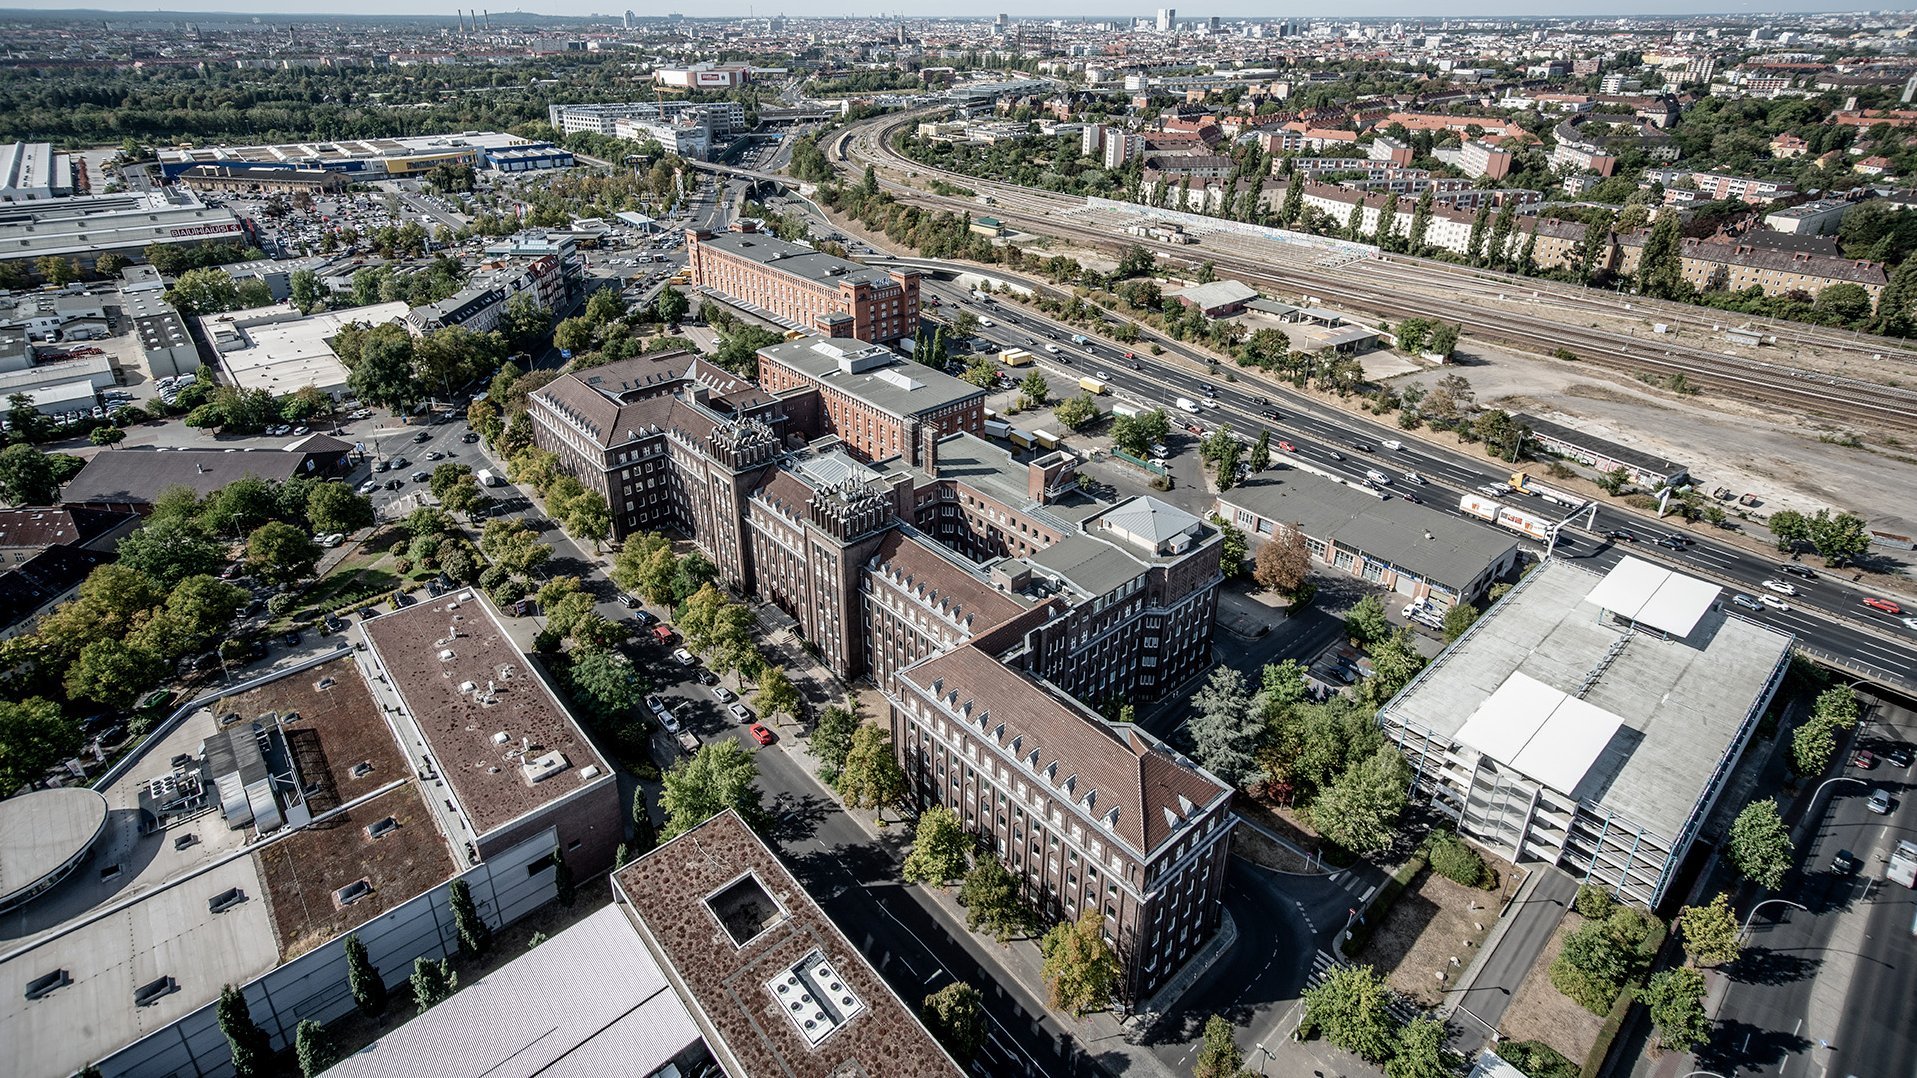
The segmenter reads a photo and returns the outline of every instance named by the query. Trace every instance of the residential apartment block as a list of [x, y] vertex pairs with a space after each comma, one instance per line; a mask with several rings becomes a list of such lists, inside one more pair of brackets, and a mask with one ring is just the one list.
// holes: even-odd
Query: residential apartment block
[[1513, 151], [1476, 139], [1466, 139], [1459, 150], [1456, 163], [1457, 167], [1473, 178], [1501, 179], [1510, 172], [1514, 159]]
[[877, 270], [758, 232], [755, 223], [743, 220], [736, 232], [717, 234], [701, 229], [688, 229], [686, 246], [692, 285], [713, 290], [763, 310], [798, 327], [836, 337], [883, 343], [914, 335], [919, 325], [919, 274], [914, 270]]

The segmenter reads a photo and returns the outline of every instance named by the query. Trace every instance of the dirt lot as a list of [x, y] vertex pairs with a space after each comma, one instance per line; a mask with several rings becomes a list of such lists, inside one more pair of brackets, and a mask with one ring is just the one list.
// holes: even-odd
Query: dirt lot
[[[1390, 986], [1422, 1007], [1436, 1007], [1442, 1000], [1442, 993], [1470, 964], [1497, 917], [1497, 892], [1464, 887], [1428, 869], [1400, 896], [1357, 958], [1384, 973]], [[1441, 972], [1446, 976], [1442, 984], [1435, 975]]]
[[[1684, 463], [1704, 489], [1725, 486], [1763, 498], [1762, 516], [1785, 507], [1809, 513], [1824, 507], [1861, 512], [1873, 525], [1908, 533], [1914, 523], [1908, 501], [1917, 488], [1917, 459], [1909, 447], [1833, 424], [1736, 403], [1710, 394], [1687, 397], [1572, 363], [1525, 358], [1468, 343], [1473, 352], [1465, 363], [1392, 380], [1393, 386], [1430, 385], [1449, 372], [1469, 380], [1479, 404], [1528, 413]], [[1841, 441], [1854, 432], [1863, 436], [1861, 448], [1819, 439], [1823, 436]], [[1761, 524], [1746, 529], [1764, 536]]]
[[1583, 924], [1585, 918], [1568, 911], [1561, 924], [1528, 973], [1506, 1012], [1501, 1024], [1506, 1039], [1543, 1041], [1574, 1062], [1585, 1060], [1601, 1029], [1604, 1019], [1586, 1010], [1561, 993], [1550, 983], [1549, 970], [1570, 934]]

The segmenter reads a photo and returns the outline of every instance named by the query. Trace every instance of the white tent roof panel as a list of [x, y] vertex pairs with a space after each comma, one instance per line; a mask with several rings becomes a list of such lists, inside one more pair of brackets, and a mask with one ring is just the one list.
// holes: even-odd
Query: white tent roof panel
[[1719, 586], [1666, 569], [1632, 556], [1626, 556], [1585, 596], [1588, 601], [1628, 619], [1680, 637], [1688, 635], [1722, 590]]
[[1457, 740], [1557, 791], [1572, 794], [1624, 721], [1619, 716], [1571, 696], [1521, 672], [1514, 672], [1470, 717], [1456, 735]]

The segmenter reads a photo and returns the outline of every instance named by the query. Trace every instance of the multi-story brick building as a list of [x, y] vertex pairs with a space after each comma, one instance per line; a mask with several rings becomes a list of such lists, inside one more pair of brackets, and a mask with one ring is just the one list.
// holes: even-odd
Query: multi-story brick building
[[1106, 724], [1073, 699], [995, 659], [989, 639], [925, 659], [897, 675], [889, 697], [893, 732], [918, 807], [946, 806], [959, 814], [968, 830], [980, 835], [1048, 915], [1069, 920], [1091, 909], [1102, 913], [1105, 934], [1123, 964], [1122, 996], [1142, 1000], [1174, 974], [1217, 927], [1232, 824], [1229, 787], [1133, 726]]
[[868, 677], [888, 696], [895, 739], [920, 805], [952, 804], [1021, 878], [1031, 901], [1058, 918], [1102, 908], [1108, 935], [1124, 962], [1126, 994], [1137, 999], [1161, 985], [1214, 931], [1231, 824], [1229, 787], [1128, 724], [1108, 725], [1077, 700], [1107, 706], [1154, 699], [1210, 669], [1222, 536], [1211, 524], [1151, 497], [1101, 502], [1078, 488], [1075, 457], [1056, 451], [1025, 462], [967, 432], [941, 433], [931, 421], [914, 422], [915, 443], [868, 463], [822, 428], [831, 415], [811, 380], [769, 394], [686, 353], [624, 361], [563, 376], [529, 397], [535, 441], [590, 487], [609, 495], [617, 533], [670, 526], [685, 533], [713, 559], [726, 585], [783, 609], [829, 669], [842, 678]]
[[708, 230], [688, 229], [686, 245], [691, 282], [762, 309], [794, 324], [832, 336], [884, 343], [913, 335], [919, 327], [919, 274], [912, 270], [878, 270], [757, 232], [753, 222], [741, 221], [738, 231], [716, 235]]
[[778, 394], [805, 388], [816, 390], [822, 412], [818, 426], [822, 432], [837, 435], [855, 455], [867, 460], [880, 460], [909, 454], [917, 445], [919, 428], [929, 426], [945, 433], [983, 431], [985, 392], [980, 388], [926, 366], [901, 362], [890, 350], [853, 339], [802, 339], [768, 347], [759, 351], [759, 383], [768, 392]]

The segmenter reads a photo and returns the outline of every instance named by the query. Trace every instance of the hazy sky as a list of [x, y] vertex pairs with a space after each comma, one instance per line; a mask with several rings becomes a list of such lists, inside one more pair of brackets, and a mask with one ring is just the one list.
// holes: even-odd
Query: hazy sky
[[[1731, 0], [1455, 0], [1455, 5], [1407, 0], [1346, 0], [1335, 7], [1340, 15], [1437, 18], [1447, 15], [1610, 15], [1690, 13], [1754, 14], [1781, 11], [1865, 11], [1853, 0], [1765, 0], [1750, 3]], [[939, 14], [977, 14], [982, 9], [947, 0], [708, 0], [630, 0], [612, 7], [603, 0], [551, 0], [522, 4], [516, 9], [531, 14], [574, 16], [623, 12], [627, 5], [646, 14], [676, 12], [704, 17], [784, 14], [790, 16], [895, 15], [906, 19]], [[346, 14], [451, 14], [456, 10], [486, 10], [484, 0], [471, 5], [433, 0], [332, 0], [324, 5], [297, 0], [280, 6], [280, 11], [310, 10]], [[272, 9], [260, 0], [193, 0], [187, 3], [158, 4], [136, 0], [50, 0], [33, 6], [38, 10], [73, 8], [119, 11], [193, 11], [262, 12]], [[1248, 0], [1219, 0], [1178, 8], [1181, 17], [1272, 18], [1327, 15], [1326, 5]], [[1153, 8], [1113, 8], [1111, 0], [1048, 0], [1036, 11], [998, 0], [1015, 17], [1093, 16], [1111, 18], [1150, 16]], [[513, 10], [502, 3], [494, 12]]]

